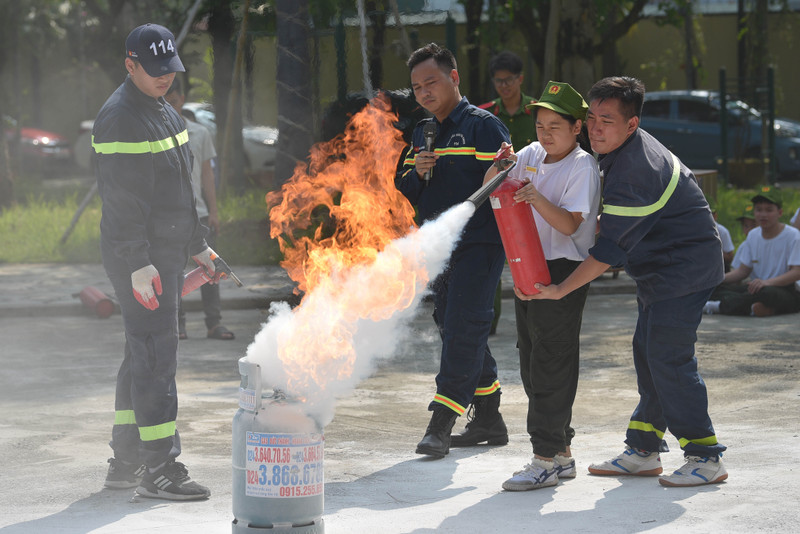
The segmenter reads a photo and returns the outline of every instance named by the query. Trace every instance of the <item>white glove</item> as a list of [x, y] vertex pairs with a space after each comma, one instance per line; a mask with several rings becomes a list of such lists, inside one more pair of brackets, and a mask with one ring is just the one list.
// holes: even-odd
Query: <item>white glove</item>
[[156, 268], [151, 264], [132, 273], [131, 278], [133, 293], [138, 302], [147, 309], [154, 310], [160, 306], [155, 294], [162, 295], [162, 287], [160, 275]]
[[219, 256], [209, 247], [198, 254], [193, 256], [192, 257], [195, 262], [204, 269], [210, 279], [214, 280], [215, 269], [214, 260]]

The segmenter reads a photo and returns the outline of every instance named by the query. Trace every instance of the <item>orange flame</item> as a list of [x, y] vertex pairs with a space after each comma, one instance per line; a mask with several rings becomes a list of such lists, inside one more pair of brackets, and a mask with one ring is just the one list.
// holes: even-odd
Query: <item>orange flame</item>
[[[326, 143], [320, 143], [312, 147], [308, 166], [299, 164], [290, 180], [278, 191], [267, 194], [266, 201], [270, 206], [271, 238], [278, 238], [285, 259], [281, 264], [302, 291], [308, 292], [329, 276], [333, 270], [370, 261], [391, 240], [406, 234], [414, 225], [414, 209], [394, 185], [396, 165], [405, 145], [401, 132], [392, 126], [398, 117], [388, 110], [388, 104], [378, 97], [353, 117], [344, 134]], [[316, 223], [312, 236], [298, 235], [298, 231], [306, 231]]]
[[303, 398], [325, 389], [328, 384], [360, 373], [354, 341], [360, 319], [380, 321], [409, 306], [428, 280], [428, 274], [415, 258], [409, 261], [386, 245], [415, 228], [413, 207], [394, 185], [396, 167], [405, 144], [401, 133], [392, 124], [398, 120], [384, 100], [377, 98], [352, 118], [344, 134], [329, 142], [317, 144], [312, 148], [308, 165], [298, 164], [291, 179], [277, 192], [269, 193], [266, 198], [270, 209], [271, 237], [278, 238], [285, 259], [281, 264], [305, 294], [300, 306], [293, 311], [291, 322], [284, 325], [277, 335], [277, 358], [281, 361], [289, 392]]

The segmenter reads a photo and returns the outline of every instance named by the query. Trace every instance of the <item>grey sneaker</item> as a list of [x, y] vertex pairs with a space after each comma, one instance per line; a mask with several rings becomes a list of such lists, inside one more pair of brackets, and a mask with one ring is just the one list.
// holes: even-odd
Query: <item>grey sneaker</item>
[[530, 464], [526, 464], [522, 470], [515, 472], [511, 478], [502, 483], [503, 489], [510, 491], [525, 491], [558, 485], [558, 474], [553, 462], [547, 462], [534, 458]]
[[576, 464], [574, 458], [557, 455], [554, 458], [554, 467], [559, 479], [574, 478], [576, 477]]
[[182, 463], [171, 460], [154, 473], [146, 472], [136, 490], [137, 494], [143, 497], [182, 501], [207, 499], [210, 495], [210, 490], [194, 481], [189, 477], [187, 468]]
[[598, 464], [591, 464], [588, 469], [591, 474], [606, 476], [633, 475], [638, 476], [657, 476], [663, 472], [659, 452], [654, 452], [640, 451], [627, 446], [625, 451], [614, 459]]
[[145, 466], [126, 462], [115, 458], [108, 458], [109, 466], [104, 486], [111, 489], [128, 489], [136, 487], [139, 485], [145, 470]]
[[686, 464], [674, 472], [670, 475], [666, 475], [659, 478], [659, 483], [664, 486], [677, 487], [696, 486], [708, 484], [718, 483], [728, 478], [728, 474], [722, 462], [720, 457], [711, 457], [685, 456]]

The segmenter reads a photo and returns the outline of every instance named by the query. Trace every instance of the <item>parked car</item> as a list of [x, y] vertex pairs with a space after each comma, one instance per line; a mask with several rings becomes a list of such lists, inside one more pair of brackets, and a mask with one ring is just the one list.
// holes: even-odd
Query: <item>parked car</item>
[[[245, 158], [245, 167], [251, 170], [262, 170], [266, 167], [269, 168], [274, 167], [277, 147], [278, 129], [274, 127], [257, 125], [245, 124], [242, 130]], [[217, 127], [213, 105], [206, 103], [186, 102], [181, 112], [187, 117], [207, 127], [216, 141]]]
[[[641, 120], [641, 127], [662, 142], [688, 166], [694, 169], [716, 169], [721, 158], [720, 98], [718, 92], [695, 90], [659, 91], [646, 93]], [[741, 100], [731, 99], [726, 104], [728, 119], [728, 157], [760, 158], [762, 142], [762, 113]], [[774, 123], [775, 135], [775, 155], [778, 176], [782, 179], [800, 179], [800, 122], [783, 118], [776, 118]]]
[[[73, 161], [73, 150], [68, 140], [60, 134], [44, 130], [24, 126], [18, 129], [16, 119], [3, 115], [2, 120], [4, 134], [11, 150], [17, 150], [21, 169], [51, 174], [50, 171], [63, 171], [69, 168]], [[19, 138], [16, 137], [19, 129]]]

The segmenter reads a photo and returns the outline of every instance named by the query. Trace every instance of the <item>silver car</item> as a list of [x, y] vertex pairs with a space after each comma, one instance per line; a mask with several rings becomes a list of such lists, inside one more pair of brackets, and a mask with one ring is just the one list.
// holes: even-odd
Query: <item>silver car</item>
[[[261, 170], [274, 167], [275, 162], [278, 134], [278, 128], [266, 126], [245, 124], [242, 130], [245, 158], [245, 167], [251, 170]], [[182, 114], [208, 128], [216, 141], [217, 130], [216, 117], [213, 105], [206, 103], [186, 102], [183, 107]]]

